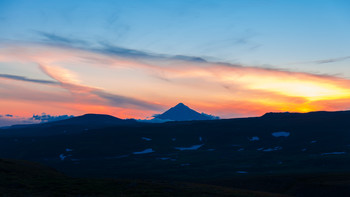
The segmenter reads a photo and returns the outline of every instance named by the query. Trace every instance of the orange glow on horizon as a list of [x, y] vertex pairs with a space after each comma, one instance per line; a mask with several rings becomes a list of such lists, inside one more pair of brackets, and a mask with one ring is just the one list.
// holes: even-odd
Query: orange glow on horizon
[[275, 80], [273, 81], [256, 83], [249, 88], [255, 89], [268, 90], [284, 95], [289, 96], [293, 96], [302, 97], [310, 101], [329, 100], [346, 98], [350, 98], [350, 90], [343, 88], [330, 84], [325, 84], [321, 82], [301, 81], [302, 80], [297, 81], [293, 81], [283, 80], [279, 81]]
[[[18, 115], [29, 116], [34, 113], [61, 114], [79, 115], [85, 113], [101, 113], [110, 114], [122, 118], [145, 118], [164, 111], [168, 108], [181, 102], [198, 111], [215, 115], [225, 118], [244, 116], [255, 116], [274, 111], [306, 112], [324, 110], [344, 110], [350, 108], [350, 80], [337, 77], [308, 74], [309, 73], [292, 72], [244, 66], [227, 65], [215, 63], [168, 60], [144, 60], [102, 54], [84, 50], [34, 44], [31, 46], [25, 46], [17, 45], [0, 47], [0, 61], [5, 62], [10, 62], [18, 67], [25, 66], [27, 61], [41, 66], [31, 68], [41, 74], [34, 78], [40, 79], [44, 76], [56, 83], [48, 83], [17, 77], [0, 78], [0, 105], [6, 113], [17, 113]], [[19, 76], [26, 76], [26, 72], [22, 74], [18, 68]], [[17, 61], [23, 63], [17, 65]]]

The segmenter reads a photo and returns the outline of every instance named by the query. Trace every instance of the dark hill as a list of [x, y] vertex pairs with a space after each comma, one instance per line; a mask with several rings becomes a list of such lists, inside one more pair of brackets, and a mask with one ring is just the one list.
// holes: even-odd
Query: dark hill
[[153, 116], [156, 118], [166, 120], [182, 121], [199, 120], [210, 120], [218, 118], [216, 117], [202, 113], [202, 114], [190, 108], [182, 103], [180, 103], [175, 106], [171, 108], [162, 114]]
[[69, 134], [80, 133], [92, 129], [110, 127], [132, 125], [137, 125], [142, 124], [133, 119], [125, 119], [127, 120], [117, 118], [113, 116], [101, 114], [87, 114], [75, 117], [63, 120], [49, 122], [47, 123], [34, 124], [24, 125], [16, 125], [9, 127], [5, 129], [0, 129], [0, 136], [43, 136], [65, 134]]
[[346, 118], [350, 115], [350, 111], [314, 111], [316, 112], [300, 113], [280, 112], [281, 113], [275, 112], [270, 112], [263, 115], [262, 118], [267, 119], [301, 119], [310, 120], [315, 119], [313, 120], [318, 120], [326, 118]]
[[99, 126], [110, 126], [121, 125], [132, 124], [137, 123], [137, 121], [132, 119], [125, 120], [117, 118], [113, 116], [101, 114], [86, 114], [84, 115], [67, 119], [48, 123], [45, 124], [48, 125], [80, 125]]

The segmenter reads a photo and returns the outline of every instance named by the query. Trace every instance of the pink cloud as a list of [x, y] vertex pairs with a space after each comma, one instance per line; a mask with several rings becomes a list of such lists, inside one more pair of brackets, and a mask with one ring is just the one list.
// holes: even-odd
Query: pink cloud
[[[0, 47], [0, 61], [8, 62], [36, 62], [41, 71], [58, 83], [56, 84], [41, 84], [42, 88], [39, 92], [33, 85], [26, 89], [18, 83], [27, 84], [31, 81], [17, 80], [17, 85], [13, 85], [16, 79], [7, 79], [5, 83], [0, 81], [0, 85], [13, 88], [9, 90], [0, 89], [2, 95], [1, 99], [11, 99], [29, 102], [40, 101], [54, 102], [80, 110], [84, 107], [88, 110], [99, 111], [107, 111], [111, 113], [121, 115], [120, 111], [139, 117], [148, 113], [158, 113], [165, 109], [165, 106], [171, 106], [179, 102], [183, 102], [201, 111], [225, 117], [259, 115], [271, 111], [293, 111], [304, 112], [318, 110], [346, 109], [348, 105], [346, 101], [350, 101], [350, 80], [332, 76], [305, 73], [219, 63], [169, 58], [135, 58], [114, 54], [105, 54], [97, 51], [75, 48], [33, 44], [28, 45], [12, 44]], [[117, 110], [110, 112], [106, 107]]]

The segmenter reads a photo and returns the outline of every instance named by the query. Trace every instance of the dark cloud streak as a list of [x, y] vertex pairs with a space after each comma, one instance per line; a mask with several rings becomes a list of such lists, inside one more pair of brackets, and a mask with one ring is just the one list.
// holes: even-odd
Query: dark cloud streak
[[117, 46], [104, 42], [100, 42], [98, 43], [100, 47], [93, 47], [87, 42], [78, 39], [70, 38], [54, 34], [42, 32], [37, 32], [40, 36], [44, 37], [44, 41], [46, 44], [62, 46], [98, 53], [106, 55], [114, 55], [127, 58], [139, 59], [166, 60], [191, 61], [192, 62], [208, 62], [204, 58], [200, 57], [181, 55], [171, 55], [161, 54], [132, 49]]
[[100, 89], [87, 86], [80, 85], [62, 82], [57, 78], [49, 73], [45, 67], [45, 66], [39, 64], [39, 67], [42, 71], [44, 73], [53, 79], [59, 81], [59, 85], [63, 88], [68, 90], [69, 91], [73, 94], [78, 94], [79, 96], [79, 92], [83, 92], [91, 94], [107, 100], [108, 102], [114, 106], [119, 107], [129, 107], [146, 109], [153, 110], [161, 110], [163, 109], [161, 105], [155, 104], [135, 98], [122, 96], [120, 95], [112, 94], [104, 91]]
[[179, 55], [170, 55], [160, 54], [148, 52], [120, 47], [104, 43], [100, 43], [102, 47], [103, 48], [97, 49], [93, 49], [93, 51], [104, 54], [111, 55], [115, 55], [128, 58], [141, 58], [145, 59], [162, 60], [176, 60], [181, 61], [202, 62], [207, 62], [204, 58], [191, 56]]
[[[63, 46], [72, 49], [77, 49], [105, 55], [122, 57], [131, 59], [154, 60], [164, 61], [168, 60], [173, 61], [182, 61], [196, 63], [201, 63], [201, 65], [209, 64], [216, 64], [229, 67], [243, 68], [241, 67], [260, 69], [269, 71], [273, 71], [286, 72], [292, 74], [297, 73], [301, 73], [321, 77], [334, 77], [335, 75], [313, 73], [295, 72], [287, 69], [277, 68], [273, 68], [254, 66], [247, 66], [225, 62], [215, 61], [207, 61], [205, 58], [193, 56], [179, 55], [172, 55], [153, 53], [139, 50], [123, 48], [124, 47], [115, 46], [105, 42], [99, 42], [100, 47], [92, 47], [91, 45], [84, 41], [74, 39], [47, 33], [38, 32], [48, 40], [50, 45], [61, 47]], [[313, 61], [309, 62], [305, 62], [293, 63], [296, 64], [302, 64], [315, 63], [322, 64], [335, 62], [350, 59], [350, 56], [346, 56], [344, 57]], [[241, 43], [246, 43], [250, 38], [255, 36], [257, 34], [247, 31], [248, 36], [246, 35], [241, 38], [235, 39], [235, 41], [239, 41]], [[95, 60], [87, 59], [89, 61], [103, 61], [101, 62], [107, 64], [109, 63], [102, 60], [93, 59]], [[164, 80], [170, 81], [164, 77], [160, 76], [156, 76], [156, 78], [160, 78]], [[62, 42], [58, 42], [60, 41], [66, 41], [66, 45], [62, 45]]]
[[333, 63], [343, 61], [350, 59], [350, 56], [342, 56], [344, 57], [332, 58], [319, 60], [309, 61], [299, 62], [289, 63], [286, 65], [299, 64], [322, 64]]
[[92, 93], [96, 95], [109, 101], [112, 105], [121, 106], [128, 106], [126, 107], [134, 106], [157, 111], [159, 110], [163, 110], [163, 107], [160, 105], [154, 104], [149, 102], [143, 101], [136, 99], [128, 97], [126, 97], [114, 94], [108, 93], [104, 91], [99, 90], [95, 90], [90, 93]]
[[44, 80], [32, 79], [22, 76], [14, 75], [4, 74], [0, 74], [0, 78], [12, 79], [13, 80], [23, 81], [36, 83], [47, 84], [58, 84], [58, 82], [54, 81]]
[[65, 36], [60, 36], [55, 34], [43, 32], [38, 31], [37, 33], [45, 39], [42, 41], [46, 42], [59, 44], [70, 45], [87, 45], [88, 43], [82, 40], [77, 39], [73, 38], [63, 37]]
[[350, 59], [350, 56], [346, 56], [344, 57], [335, 58], [320, 60], [314, 61], [315, 63], [320, 64], [332, 63], [342, 61], [349, 59]]

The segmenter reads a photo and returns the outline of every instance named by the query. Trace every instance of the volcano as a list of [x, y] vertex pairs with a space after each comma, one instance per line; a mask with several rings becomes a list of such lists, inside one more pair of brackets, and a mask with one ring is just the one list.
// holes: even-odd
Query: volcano
[[181, 121], [201, 120], [207, 120], [218, 119], [218, 117], [210, 115], [204, 113], [200, 113], [190, 108], [184, 104], [182, 103], [180, 103], [166, 111], [162, 114], [157, 115], [153, 116], [158, 119], [166, 120]]

